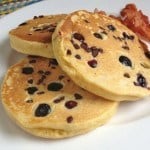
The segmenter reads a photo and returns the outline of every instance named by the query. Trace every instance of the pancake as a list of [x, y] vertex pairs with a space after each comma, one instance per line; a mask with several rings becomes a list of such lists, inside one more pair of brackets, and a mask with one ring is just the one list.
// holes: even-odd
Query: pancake
[[107, 100], [95, 95], [90, 93], [76, 85], [70, 79], [60, 68], [56, 60], [42, 57], [29, 56], [23, 60], [9, 68], [4, 80], [2, 87], [2, 103], [6, 111], [15, 122], [22, 128], [26, 131], [34, 135], [42, 137], [55, 139], [56, 138], [63, 138], [77, 135], [85, 133], [94, 129], [102, 125], [108, 121], [114, 114], [117, 110], [118, 102], [114, 102]]
[[89, 129], [80, 130], [76, 131], [69, 131], [56, 129], [44, 128], [33, 128], [35, 129], [31, 128], [33, 129], [29, 128], [25, 128], [21, 127], [23, 130], [35, 136], [44, 138], [55, 139], [63, 138], [67, 138], [77, 135], [79, 135], [87, 133], [92, 130], [95, 129], [93, 125], [93, 128], [91, 129], [87, 128]]
[[67, 16], [58, 24], [56, 29], [52, 37], [53, 42], [54, 55], [63, 71], [78, 85], [83, 88], [90, 92], [102, 97], [116, 101], [129, 101], [138, 100], [146, 96], [150, 96], [150, 58], [147, 52], [148, 52], [139, 41], [138, 36], [129, 29], [117, 20], [106, 15], [101, 13], [93, 13], [82, 10], [74, 12]]
[[21, 23], [17, 28], [13, 29], [9, 32], [10, 42], [12, 48], [19, 52], [30, 55], [34, 55], [41, 56], [49, 58], [53, 58], [52, 47], [51, 41], [52, 37], [52, 33], [53, 33], [58, 22], [67, 15], [61, 14], [60, 15], [56, 15], [42, 16], [44, 15], [38, 16], [34, 16], [34, 18], [25, 22]]

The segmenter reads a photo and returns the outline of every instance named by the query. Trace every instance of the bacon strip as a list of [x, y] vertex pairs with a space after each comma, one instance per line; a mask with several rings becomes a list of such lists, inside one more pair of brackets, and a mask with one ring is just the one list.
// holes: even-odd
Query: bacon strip
[[136, 4], [127, 4], [122, 10], [120, 13], [122, 18], [120, 19], [122, 19], [122, 23], [132, 30], [132, 31], [136, 33], [146, 40], [149, 41], [150, 41], [150, 24], [149, 19], [146, 15], [145, 16], [141, 10], [137, 10], [136, 6], [134, 5]]

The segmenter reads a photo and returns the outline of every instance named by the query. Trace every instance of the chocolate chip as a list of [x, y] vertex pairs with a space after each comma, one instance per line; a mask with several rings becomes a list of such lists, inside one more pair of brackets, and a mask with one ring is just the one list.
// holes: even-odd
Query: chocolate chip
[[80, 59], [81, 59], [81, 56], [77, 54], [76, 53], [75, 58]]
[[128, 73], [124, 73], [124, 77], [129, 78], [130, 78], [130, 75]]
[[45, 72], [43, 70], [39, 70], [38, 72], [39, 74], [43, 74]]
[[66, 119], [68, 123], [71, 123], [73, 121], [73, 117], [72, 116], [68, 116], [70, 117], [66, 117], [68, 118]]
[[127, 43], [128, 42], [124, 41], [124, 44], [127, 45]]
[[84, 19], [85, 23], [91, 23], [89, 21], [85, 19], [85, 21]]
[[97, 48], [94, 46], [90, 48], [91, 52], [92, 52], [92, 56], [95, 57], [97, 56], [100, 51], [102, 54], [103, 50], [104, 49]]
[[73, 45], [75, 49], [79, 49], [80, 48], [78, 44], [73, 44]]
[[122, 34], [125, 39], [127, 38], [127, 40], [129, 36], [128, 35], [126, 32], [123, 32]]
[[33, 103], [33, 101], [34, 100], [30, 99], [25, 102], [27, 103]]
[[125, 39], [134, 40], [134, 36], [133, 35], [129, 35], [125, 32], [122, 33], [122, 34], [124, 38]]
[[56, 69], [56, 67], [54, 66], [52, 66], [51, 69]]
[[98, 49], [93, 49], [92, 52], [92, 56], [95, 57], [97, 56], [99, 52]]
[[42, 83], [43, 83], [44, 79], [46, 79], [46, 76], [44, 75], [42, 75], [40, 79], [39, 79], [37, 83], [38, 85]]
[[95, 68], [97, 67], [97, 62], [94, 58], [93, 60], [91, 60], [87, 62], [90, 67]]
[[37, 83], [37, 85], [41, 84], [41, 82], [42, 84], [44, 79], [39, 79]]
[[109, 25], [107, 26], [109, 30], [114, 31], [117, 29], [112, 25]]
[[44, 94], [46, 92], [42, 91], [41, 92], [37, 92], [38, 95]]
[[49, 71], [45, 71], [44, 75], [45, 74], [46, 75], [50, 75], [52, 73]]
[[38, 88], [36, 87], [29, 87], [26, 89], [28, 93], [29, 94], [33, 95], [37, 90], [38, 92]]
[[75, 99], [82, 99], [83, 98], [82, 95], [81, 95], [77, 93], [74, 94]]
[[51, 109], [50, 105], [44, 103], [40, 104], [36, 109], [35, 112], [35, 116], [38, 117], [44, 117], [48, 115], [51, 111]]
[[58, 33], [61, 37], [62, 34], [63, 33], [59, 31]]
[[103, 39], [102, 35], [99, 33], [95, 33], [93, 34], [96, 38], [100, 39]]
[[81, 48], [83, 48], [86, 52], [90, 52], [90, 48], [89, 50], [87, 43], [83, 42], [80, 44]]
[[30, 60], [29, 63], [36, 63], [36, 60]]
[[37, 19], [39, 17], [35, 16], [34, 15], [33, 19]]
[[120, 41], [124, 40], [124, 39], [118, 36], [117, 39]]
[[34, 83], [33, 82], [33, 79], [29, 79], [28, 82], [30, 84]]
[[45, 16], [43, 15], [39, 15], [39, 18], [43, 18]]
[[29, 58], [39, 58], [39, 56], [32, 55], [28, 55]]
[[128, 50], [129, 50], [129, 47], [127, 46], [122, 46], [123, 49]]
[[139, 73], [138, 75], [137, 73], [137, 82], [134, 82], [134, 85], [143, 87], [147, 87], [147, 83], [146, 79], [143, 75]]
[[68, 49], [67, 51], [67, 55], [71, 55], [72, 54], [71, 50]]
[[59, 103], [65, 99], [65, 98], [66, 97], [62, 96], [58, 98], [53, 101], [55, 103]]
[[48, 84], [47, 89], [50, 91], [58, 91], [62, 89], [63, 87], [64, 86], [60, 83], [56, 82], [51, 82], [53, 83]]
[[146, 57], [150, 59], [150, 51], [147, 51], [144, 53]]
[[61, 80], [66, 76], [63, 75], [59, 75], [58, 79]]
[[27, 22], [22, 22], [24, 23], [19, 24], [19, 26], [27, 25]]
[[77, 44], [72, 40], [71, 41], [71, 42], [75, 49], [80, 49], [80, 46]]
[[124, 64], [123, 65], [132, 67], [132, 63], [130, 59], [128, 57], [124, 56], [120, 56], [119, 59], [120, 63]]
[[43, 24], [43, 26], [38, 28], [38, 27], [33, 28], [36, 29], [36, 28], [42, 30], [42, 31], [46, 31], [53, 32], [54, 31], [56, 26], [55, 26], [52, 24], [49, 25]]
[[71, 101], [67, 101], [65, 104], [66, 108], [71, 109], [77, 106], [78, 103], [75, 101], [69, 100]]
[[49, 67], [51, 63], [51, 65], [56, 65], [57, 67], [58, 63], [57, 60], [52, 58], [49, 60]]
[[32, 67], [25, 67], [23, 68], [22, 69], [22, 73], [25, 74], [32, 74], [34, 71]]
[[46, 76], [45, 75], [42, 75], [41, 79], [44, 79], [42, 80], [46, 79]]
[[73, 38], [81, 42], [85, 40], [82, 34], [78, 33], [74, 33], [73, 36]]

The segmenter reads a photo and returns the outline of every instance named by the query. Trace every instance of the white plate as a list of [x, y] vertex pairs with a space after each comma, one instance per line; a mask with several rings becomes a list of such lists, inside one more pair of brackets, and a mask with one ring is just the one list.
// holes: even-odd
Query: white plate
[[[135, 102], [125, 102], [121, 104], [117, 113], [114, 117], [108, 124], [93, 131], [87, 134], [67, 139], [59, 140], [52, 140], [37, 138], [30, 135], [24, 132], [9, 119], [0, 102], [0, 149], [11, 150], [47, 150], [45, 149], [52, 150], [92, 150], [90, 149], [97, 150], [150, 150], [150, 145], [149, 141], [150, 137], [150, 98], [139, 101]], [[25, 56], [11, 50], [9, 43], [8, 35], [8, 31], [26, 20], [31, 18], [35, 15], [42, 15], [60, 13], [66, 13], [71, 12], [75, 10], [80, 9], [94, 10], [94, 8], [105, 10], [107, 12], [115, 14], [119, 13], [120, 9], [124, 7], [128, 3], [132, 1], [124, 0], [111, 1], [107, 0], [88, 0], [90, 1], [82, 0], [47, 0], [24, 8], [9, 15], [1, 19], [0, 20], [0, 83], [1, 83], [5, 73], [9, 66], [15, 63], [19, 58]], [[131, 2], [136, 4], [146, 14], [150, 17], [149, 5], [150, 7], [150, 1], [148, 0], [140, 1], [142, 0], [135, 0]]]

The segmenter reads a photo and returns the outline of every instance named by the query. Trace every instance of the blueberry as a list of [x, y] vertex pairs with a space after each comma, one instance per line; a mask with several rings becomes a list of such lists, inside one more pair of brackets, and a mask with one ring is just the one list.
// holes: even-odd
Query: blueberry
[[119, 59], [120, 63], [124, 64], [123, 65], [132, 67], [132, 63], [130, 59], [128, 57], [124, 56], [120, 56]]
[[29, 87], [26, 89], [28, 92], [28, 94], [33, 95], [37, 90], [38, 92], [38, 88], [36, 87]]
[[48, 85], [47, 89], [50, 91], [58, 91], [62, 89], [63, 87], [64, 86], [60, 83], [56, 82], [53, 82], [49, 84]]
[[114, 31], [117, 29], [112, 25], [109, 25], [107, 26], [109, 30]]
[[22, 73], [25, 74], [32, 74], [34, 71], [32, 67], [25, 67], [23, 68], [22, 69]]
[[41, 104], [36, 108], [35, 115], [37, 117], [44, 117], [48, 115], [51, 111], [51, 107], [47, 104], [43, 103]]
[[143, 87], [147, 87], [147, 83], [145, 78], [142, 74], [138, 74], [137, 77], [137, 82], [139, 86]]
[[94, 58], [93, 60], [91, 60], [87, 62], [90, 67], [95, 68], [97, 67], [97, 62]]

